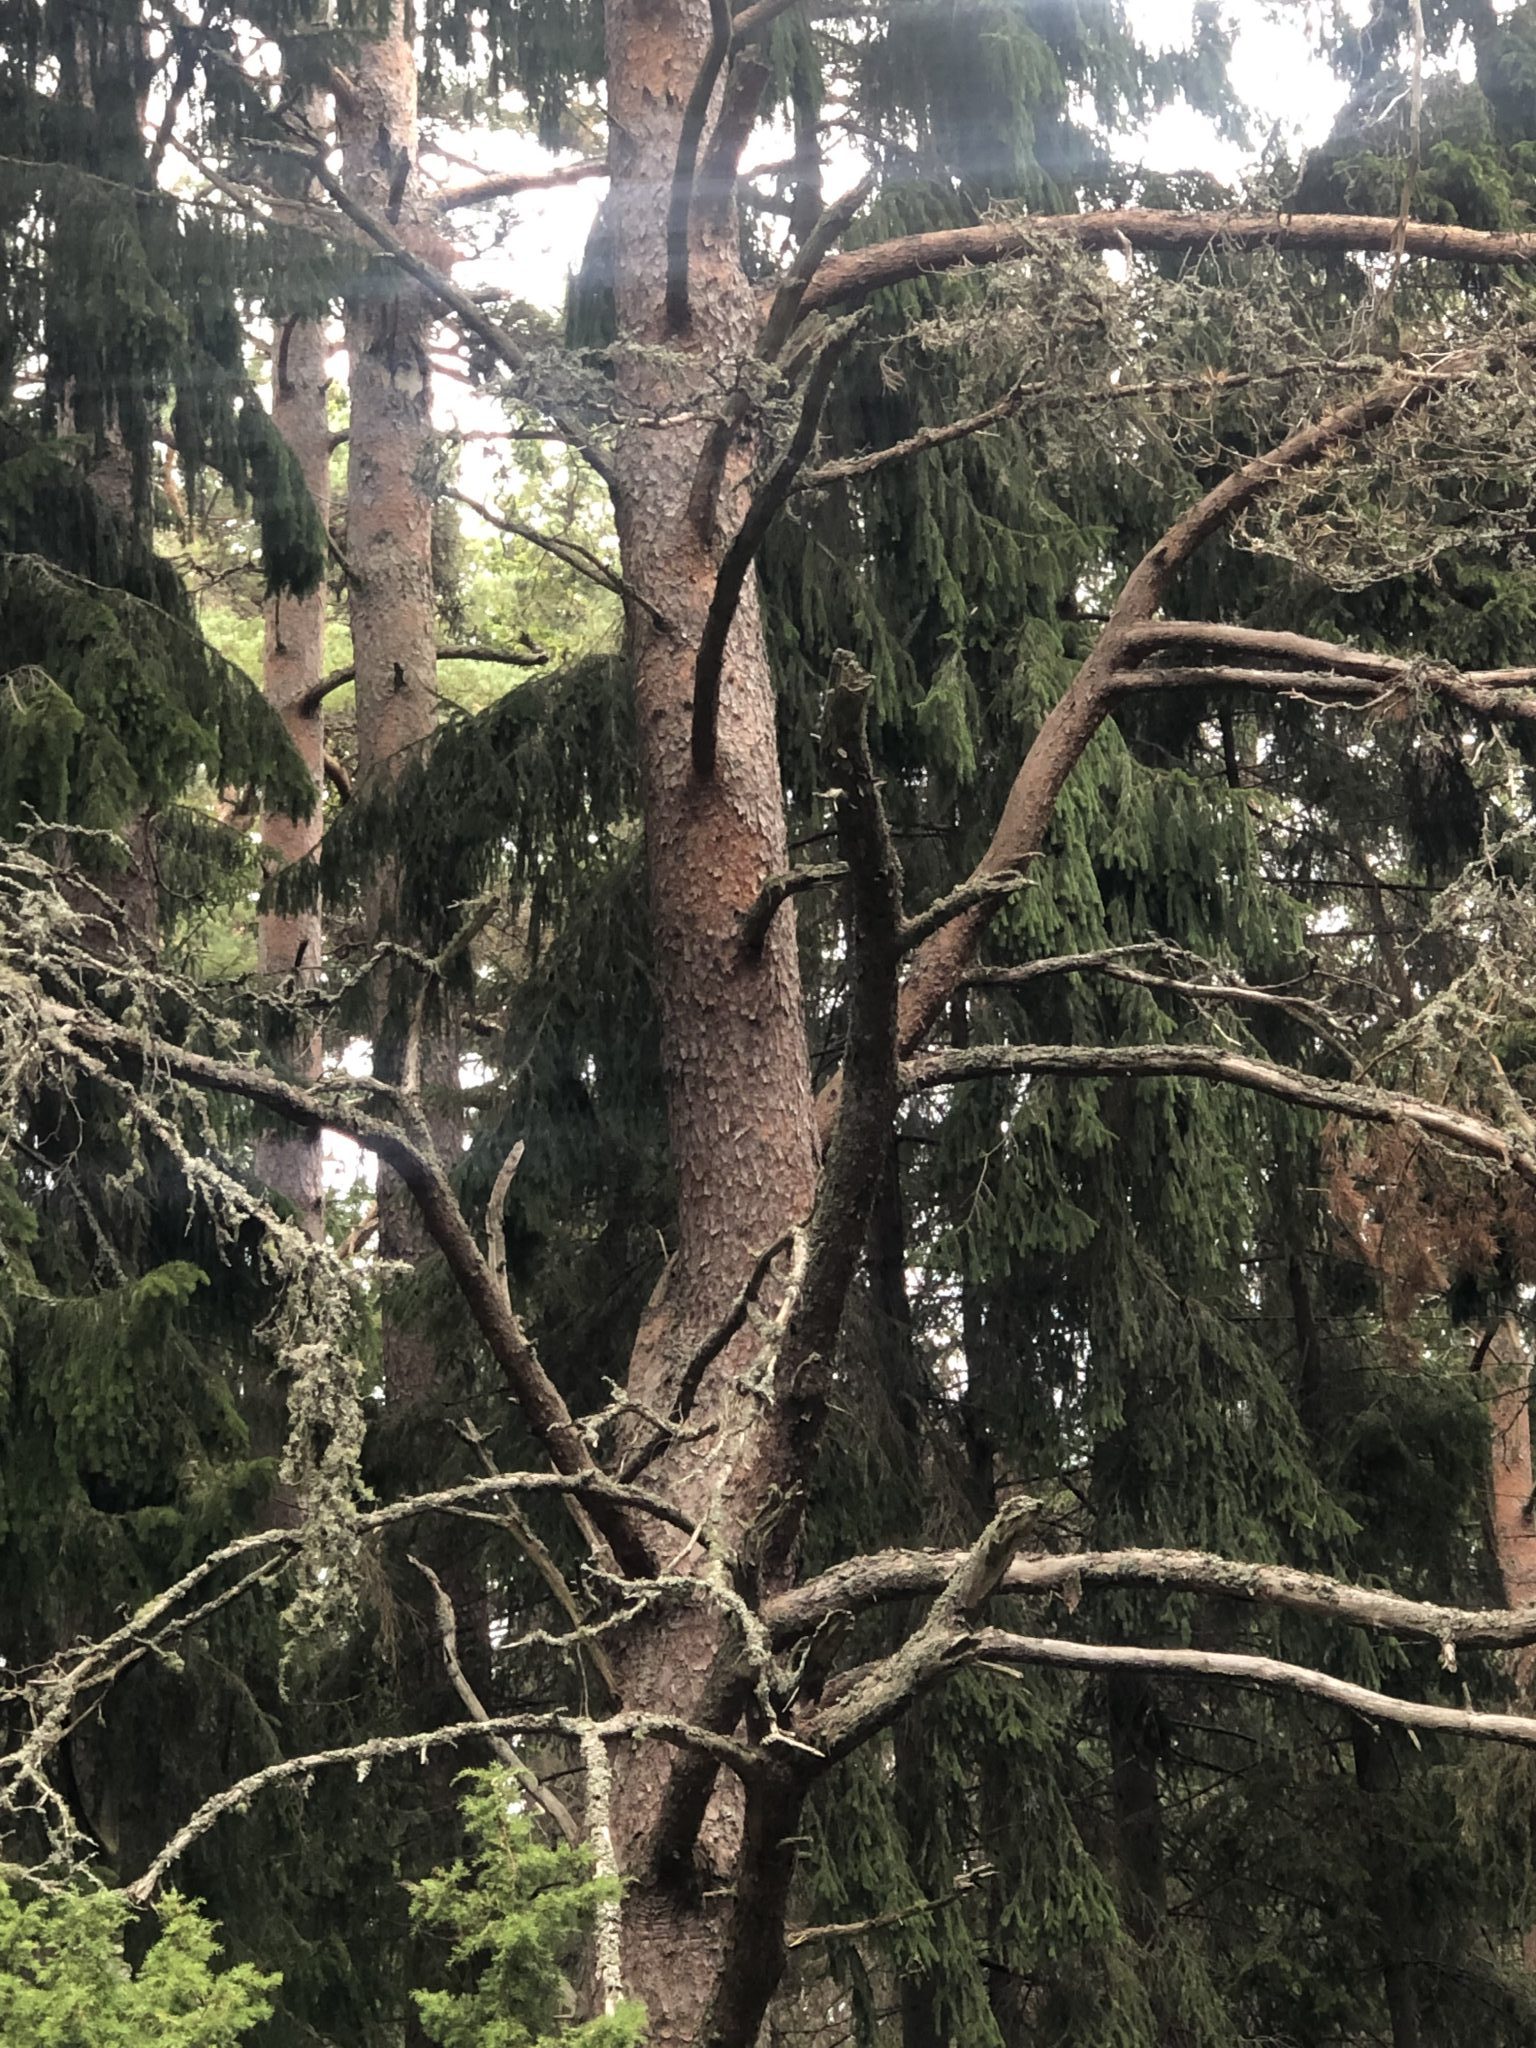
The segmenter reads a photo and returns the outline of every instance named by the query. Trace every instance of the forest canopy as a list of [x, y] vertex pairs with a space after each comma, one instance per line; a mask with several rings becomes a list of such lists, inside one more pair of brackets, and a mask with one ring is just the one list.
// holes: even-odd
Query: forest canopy
[[1515, 2048], [1536, 2036], [1536, 603], [1536, 5], [1530, 0], [963, 0], [486, 0], [486, 5], [0, 0], [0, 2036], [44, 2048], [1024, 2048]]

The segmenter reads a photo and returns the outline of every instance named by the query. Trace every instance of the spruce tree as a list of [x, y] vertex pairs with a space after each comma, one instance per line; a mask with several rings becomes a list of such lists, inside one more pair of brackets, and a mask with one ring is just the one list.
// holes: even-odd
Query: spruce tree
[[[568, 2021], [621, 2039], [637, 1996], [653, 2042], [939, 2041], [1524, 2040], [1532, 2020], [1517, 1782], [1468, 1767], [1459, 1738], [1529, 1739], [1499, 1659], [1532, 1625], [1501, 1612], [1479, 1512], [1490, 1438], [1467, 1339], [1519, 1306], [1532, 1154], [1524, 1085], [1528, 961], [1526, 204], [1519, 72], [1528, 11], [1382, 9], [1338, 54], [1356, 94], [1329, 149], [1245, 195], [1133, 173], [1116, 139], [1177, 94], [1231, 125], [1219, 29], [1152, 59], [1111, 6], [858, 17], [766, 4], [729, 16], [616, 2], [606, 16], [422, 17], [419, 84], [430, 112], [513, 92], [550, 144], [580, 133], [602, 81], [609, 183], [565, 329], [455, 286], [442, 225], [508, 196], [496, 177], [430, 194], [402, 16], [256, 23], [289, 70], [253, 87], [209, 28], [161, 50], [131, 10], [106, 33], [13, 27], [24, 165], [4, 240], [14, 272], [11, 712], [1, 897], [6, 1566], [20, 1587], [4, 1788], [16, 1862], [94, 1862], [137, 1905], [182, 1864], [238, 1957], [285, 1969], [268, 2038], [397, 2042], [415, 2022], [516, 2040], [497, 1988], [522, 1939], [521, 1844], [431, 1880], [455, 1849], [445, 1761], [466, 1735], [497, 1744], [544, 1832], [592, 1844], [601, 1910]], [[318, 513], [248, 386], [240, 319], [288, 325], [345, 304], [351, 362], [346, 558], [361, 773], [321, 852], [326, 976], [212, 983], [177, 936], [178, 873], [237, 908], [251, 873], [216, 804], [312, 810], [315, 782], [249, 684], [214, 657], [144, 524], [154, 432], [256, 494], [276, 612], [318, 586]], [[622, 645], [544, 667], [480, 711], [437, 719], [428, 356], [435, 318], [458, 330], [485, 390], [612, 495], [618, 557], [537, 536], [625, 610]], [[394, 1221], [362, 1277], [291, 1220], [307, 1203], [272, 1134], [329, 1129], [374, 1154]], [[186, 815], [158, 954], [122, 934], [77, 864], [151, 806]], [[138, 466], [124, 519], [59, 425], [82, 391]], [[120, 249], [77, 298], [79, 225], [51, 195], [110, 175]], [[168, 195], [142, 124], [158, 64], [209, 190]], [[402, 1942], [411, 1880], [493, 1967], [474, 1984]], [[268, 918], [316, 917], [310, 839], [268, 896]], [[313, 1070], [319, 1033], [371, 1039], [372, 1079]], [[828, 206], [833, 124], [857, 139], [870, 182]], [[795, 152], [780, 172], [742, 177], [749, 138], [778, 115]], [[111, 174], [89, 157], [78, 108], [120, 109]], [[273, 1366], [288, 1409], [281, 1475], [270, 1452]], [[459, 1118], [450, 1045], [475, 1047]], [[1441, 73], [1469, 34], [1474, 82]], [[1397, 128], [1350, 125], [1385, 97]]]

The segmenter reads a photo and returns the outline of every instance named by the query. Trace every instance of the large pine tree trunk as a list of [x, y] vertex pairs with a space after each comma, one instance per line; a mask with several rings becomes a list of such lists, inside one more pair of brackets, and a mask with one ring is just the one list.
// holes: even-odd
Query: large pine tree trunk
[[[1506, 1314], [1492, 1330], [1483, 1348], [1482, 1371], [1490, 1391], [1489, 1408], [1490, 1434], [1487, 1522], [1488, 1531], [1507, 1606], [1516, 1607], [1536, 1604], [1536, 1466], [1533, 1462], [1530, 1410], [1532, 1379], [1529, 1349], [1517, 1317]], [[1536, 1688], [1536, 1652], [1528, 1648], [1514, 1652], [1510, 1660], [1521, 1700], [1528, 1705]], [[1536, 1973], [1536, 1927], [1528, 1927], [1523, 1933], [1522, 1950], [1526, 1968]]]
[[[687, 509], [709, 418], [755, 339], [756, 308], [739, 260], [734, 211], [692, 222], [690, 327], [671, 335], [665, 318], [666, 216], [684, 113], [711, 38], [707, 0], [607, 0], [612, 224], [615, 241], [619, 391], [638, 410], [672, 406], [681, 418], [627, 427], [616, 446], [614, 496], [625, 577], [669, 622], [666, 630], [636, 606], [630, 616], [644, 792], [651, 912], [678, 1212], [676, 1255], [636, 1346], [630, 1392], [665, 1411], [686, 1348], [721, 1315], [760, 1251], [808, 1210], [814, 1174], [812, 1109], [793, 918], [782, 912], [759, 956], [743, 953], [736, 924], [766, 876], [788, 865], [771, 684], [755, 594], [748, 589], [729, 641], [721, 690], [716, 774], [701, 783], [689, 758], [694, 658], [724, 544], [742, 512], [751, 450], [739, 444], [729, 463], [716, 518], [701, 532]], [[725, 1898], [743, 1829], [756, 1830], [729, 1784], [717, 1786], [694, 1852], [674, 1857], [656, 1830], [670, 1799], [686, 1809], [677, 1759], [654, 1743], [618, 1758], [613, 1827], [621, 1867], [634, 1881], [625, 1899], [624, 1964], [627, 1986], [647, 2003], [653, 2048], [689, 2048], [720, 2035], [705, 2029], [731, 1913], [752, 1910], [747, 1898]], [[733, 1346], [705, 1379], [694, 1414], [717, 1432], [669, 1452], [650, 1477], [734, 1547], [789, 1473], [783, 1447], [755, 1401], [735, 1388], [744, 1353]], [[725, 1634], [719, 1611], [701, 1601], [654, 1612], [623, 1646], [625, 1706], [697, 1714]], [[748, 2009], [767, 1996], [760, 1983], [740, 1987]]]

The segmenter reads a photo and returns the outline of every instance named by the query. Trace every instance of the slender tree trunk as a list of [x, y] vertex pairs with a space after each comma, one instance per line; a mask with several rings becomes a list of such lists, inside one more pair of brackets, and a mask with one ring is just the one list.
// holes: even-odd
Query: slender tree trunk
[[[432, 560], [433, 474], [436, 446], [431, 417], [430, 341], [434, 316], [424, 291], [386, 259], [376, 259], [357, 277], [345, 303], [345, 339], [349, 362], [349, 419], [346, 541], [357, 711], [359, 797], [396, 782], [430, 745], [437, 725], [436, 623]], [[437, 263], [444, 249], [417, 168], [417, 77], [402, 1], [395, 0], [386, 28], [359, 43], [354, 70], [337, 103], [345, 182], [359, 201]], [[394, 1318], [385, 1319], [384, 1370], [387, 1403], [401, 1410], [429, 1401], [439, 1378], [435, 1347]], [[416, 984], [411, 971], [379, 974], [374, 1068], [382, 1079], [399, 1082]], [[427, 1255], [427, 1242], [414, 1205], [393, 1176], [380, 1172], [379, 1248], [382, 1258], [414, 1265]], [[457, 1072], [445, 1031], [429, 1025], [422, 1047], [422, 1080], [434, 1101], [436, 1134], [450, 1162], [457, 1148], [452, 1099]], [[369, 921], [375, 938], [415, 939], [405, 927], [396, 874], [386, 869], [376, 883]]]
[[[269, 812], [262, 821], [262, 843], [269, 860], [283, 869], [315, 860], [323, 827], [323, 712], [303, 705], [323, 673], [326, 592], [323, 586], [308, 596], [274, 595], [266, 604], [263, 687], [310, 775], [315, 804], [308, 818], [297, 820]], [[273, 423], [295, 456], [322, 522], [328, 520], [330, 455], [327, 410], [326, 340], [323, 323], [297, 319], [279, 327], [274, 340]], [[299, 1225], [315, 1239], [324, 1232], [323, 1140], [320, 1133], [283, 1125], [261, 1132], [255, 1147], [256, 1174], [294, 1208]], [[318, 988], [322, 963], [322, 916], [318, 897], [311, 907], [293, 913], [263, 912], [258, 919], [258, 969], [269, 988], [280, 982], [295, 999]], [[287, 1433], [286, 1401], [281, 1386], [269, 1381], [257, 1387], [248, 1405], [257, 1454], [277, 1458]], [[276, 1053], [303, 1081], [318, 1081], [323, 1069], [323, 1044], [319, 1029], [284, 1025]], [[268, 1510], [278, 1522], [290, 1522], [297, 1510], [280, 1488]], [[311, 107], [310, 120], [323, 133], [324, 107]]]
[[[428, 296], [389, 259], [374, 257], [354, 281], [343, 306], [349, 394], [346, 544], [349, 615], [355, 667], [358, 799], [387, 790], [423, 759], [434, 740], [438, 721], [436, 601], [432, 541], [437, 453], [429, 353], [435, 318]], [[436, 204], [423, 185], [418, 164], [417, 67], [403, 0], [394, 0], [387, 20], [358, 44], [355, 64], [336, 102], [345, 183], [356, 199], [436, 269], [450, 270], [453, 252], [438, 229]], [[402, 1555], [412, 1548], [438, 1573], [455, 1611], [460, 1661], [476, 1690], [485, 1692], [489, 1660], [489, 1623], [483, 1572], [456, 1532], [421, 1528], [401, 1534], [394, 1588], [401, 1643], [396, 1688], [422, 1724], [460, 1712], [447, 1681], [433, 1599]], [[452, 1368], [407, 1284], [384, 1297], [381, 1338], [384, 1421], [378, 1449], [384, 1484], [398, 1459], [418, 1473], [453, 1455], [445, 1411]], [[419, 973], [411, 967], [380, 966], [374, 985], [374, 1073], [399, 1086], [414, 1049], [431, 1138], [450, 1172], [459, 1151], [458, 1066], [451, 1018], [435, 989], [418, 1019]], [[377, 1250], [382, 1259], [413, 1273], [431, 1259], [431, 1243], [415, 1203], [392, 1173], [379, 1169]], [[394, 867], [386, 864], [375, 877], [366, 923], [372, 940], [421, 941]], [[426, 1780], [438, 1855], [451, 1854], [456, 1816], [455, 1764], [446, 1756]], [[406, 2020], [408, 2042], [425, 2041], [414, 2012]]]
[[[270, 813], [262, 822], [262, 843], [270, 859], [283, 868], [314, 860], [322, 832], [323, 714], [319, 706], [306, 710], [303, 701], [321, 680], [327, 595], [323, 587], [306, 597], [276, 596], [267, 601], [263, 688], [311, 776], [316, 806], [304, 821]], [[322, 323], [296, 319], [279, 329], [276, 339], [273, 398], [273, 421], [296, 458], [323, 522], [329, 511], [329, 444], [325, 334]], [[323, 1164], [321, 1135], [284, 1128], [261, 1134], [256, 1147], [257, 1173], [293, 1206], [304, 1229], [315, 1238], [323, 1232]], [[283, 979], [296, 997], [318, 986], [322, 961], [322, 920], [318, 899], [312, 907], [293, 913], [264, 912], [258, 920], [258, 967], [268, 984]], [[318, 1031], [298, 1029], [280, 1050], [288, 1064], [307, 1082], [319, 1079], [322, 1069], [322, 1045]]]
[[[625, 576], [669, 623], [630, 610], [644, 792], [651, 908], [671, 1144], [678, 1180], [678, 1245], [666, 1280], [637, 1341], [630, 1392], [665, 1411], [687, 1346], [721, 1314], [759, 1252], [808, 1210], [815, 1180], [811, 1099], [793, 918], [781, 911], [759, 955], [743, 952], [736, 925], [766, 876], [788, 865], [773, 698], [755, 591], [747, 589], [725, 654], [715, 776], [699, 781], [689, 758], [694, 657], [724, 545], [742, 512], [752, 448], [739, 443], [728, 460], [717, 516], [701, 532], [688, 505], [710, 417], [754, 342], [757, 310], [740, 264], [734, 211], [693, 212], [688, 329], [669, 334], [664, 307], [666, 219], [685, 107], [710, 43], [710, 12], [704, 0], [607, 0], [612, 225], [620, 333], [615, 372], [622, 397], [639, 408], [674, 407], [671, 423], [628, 427], [616, 446], [614, 495]], [[729, 1914], [757, 1910], [755, 1887], [725, 1899], [748, 1817], [733, 1785], [716, 1787], [694, 1851], [671, 1861], [657, 1821], [709, 1793], [709, 1780], [653, 1745], [631, 1749], [617, 1775], [613, 1829], [621, 1868], [637, 1881], [625, 1898], [624, 1963], [628, 1984], [648, 2005], [652, 2048], [692, 2048], [721, 2036], [704, 2021], [718, 1989], [744, 2027], [772, 1990], [773, 1965], [751, 1986], [718, 1985]], [[705, 1379], [694, 1413], [716, 1433], [670, 1451], [653, 1477], [729, 1546], [740, 1545], [791, 1470], [787, 1442], [736, 1384], [749, 1344], [730, 1348]], [[719, 1613], [698, 1601], [647, 1618], [623, 1648], [625, 1705], [698, 1714], [725, 1637]]]

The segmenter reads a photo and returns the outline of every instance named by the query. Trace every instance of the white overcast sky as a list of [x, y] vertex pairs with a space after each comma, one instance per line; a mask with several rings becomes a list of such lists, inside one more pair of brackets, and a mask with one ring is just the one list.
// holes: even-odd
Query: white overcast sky
[[[1231, 72], [1239, 99], [1253, 111], [1253, 153], [1269, 139], [1277, 124], [1292, 156], [1325, 137], [1344, 95], [1317, 48], [1316, 7], [1308, 0], [1275, 6], [1263, 0], [1233, 0], [1226, 12], [1237, 28]], [[516, 291], [532, 302], [554, 310], [562, 301], [567, 271], [578, 263], [602, 188], [601, 180], [526, 197], [517, 203], [515, 229], [483, 262], [467, 263], [460, 275], [467, 284], [504, 283], [514, 274]], [[1230, 180], [1241, 170], [1246, 152], [1216, 136], [1210, 124], [1184, 107], [1172, 107], [1155, 118], [1125, 152], [1159, 171], [1198, 167]], [[1127, 11], [1136, 32], [1153, 49], [1186, 42], [1193, 10], [1187, 0], [1128, 0]], [[504, 131], [478, 135], [470, 146], [486, 171], [538, 170], [550, 161], [531, 138]], [[828, 184], [854, 183], [862, 168], [850, 155], [845, 181], [833, 174]], [[781, 154], [766, 137], [762, 161]], [[1351, 10], [1363, 13], [1365, 0]]]

